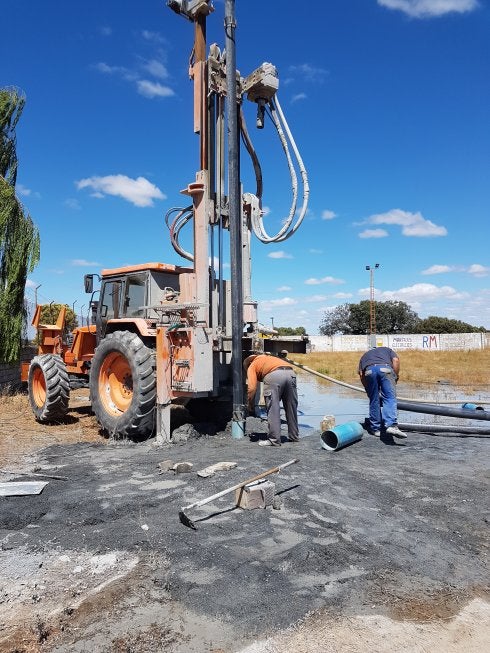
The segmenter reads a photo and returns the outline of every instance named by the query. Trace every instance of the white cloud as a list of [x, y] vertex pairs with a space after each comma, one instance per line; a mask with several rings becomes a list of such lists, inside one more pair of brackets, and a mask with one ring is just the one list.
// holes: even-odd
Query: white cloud
[[[376, 299], [383, 301], [402, 301], [407, 303], [420, 302], [430, 300], [450, 299], [457, 300], [467, 299], [470, 295], [466, 292], [460, 292], [450, 286], [437, 286], [433, 284], [423, 283], [419, 283], [392, 291], [376, 291]], [[363, 295], [369, 295], [370, 290], [367, 288], [360, 291]]]
[[381, 225], [394, 225], [402, 227], [402, 235], [413, 237], [428, 237], [443, 236], [447, 235], [447, 229], [432, 222], [423, 217], [421, 212], [413, 213], [399, 209], [393, 209], [385, 213], [372, 215], [364, 222], [368, 224]]
[[307, 285], [315, 285], [328, 284], [337, 285], [345, 283], [345, 280], [335, 278], [330, 276], [327, 276], [319, 279], [315, 278], [310, 278], [303, 282]]
[[451, 272], [454, 268], [450, 266], [446, 265], [432, 265], [432, 266], [426, 269], [421, 272], [422, 275], [430, 275], [446, 273]]
[[338, 216], [337, 215], [334, 211], [328, 210], [323, 210], [321, 216], [323, 220], [331, 220]]
[[155, 97], [170, 97], [176, 94], [174, 92], [170, 87], [161, 84], [157, 82], [153, 82], [149, 80], [137, 80], [137, 89], [139, 94], [145, 97], [152, 99]]
[[310, 303], [321, 302], [319, 301], [324, 301], [328, 298], [324, 295], [313, 295], [311, 296], [303, 298], [305, 302]]
[[307, 95], [303, 92], [302, 92], [295, 95], [291, 98], [291, 103], [295, 103], [295, 102], [307, 99]]
[[466, 268], [464, 266], [456, 265], [448, 266], [450, 265], [438, 265], [436, 264], [426, 269], [421, 272], [422, 275], [430, 275], [454, 272], [465, 272], [475, 277], [484, 277], [490, 275], [490, 268], [479, 264], [473, 264]]
[[268, 257], [274, 259], [292, 259], [293, 257], [292, 255], [287, 253], [283, 251], [275, 251], [277, 252], [272, 252], [268, 254]]
[[25, 288], [28, 289], [35, 288], [39, 285], [37, 283], [29, 279], [26, 280]]
[[130, 178], [124, 175], [119, 174], [100, 177], [92, 177], [81, 180], [75, 183], [78, 189], [90, 188], [94, 191], [93, 195], [100, 198], [106, 195], [118, 196], [139, 207], [146, 207], [155, 205], [153, 200], [158, 199], [163, 200], [167, 197], [152, 183], [143, 177], [139, 177], [135, 179]]
[[305, 63], [306, 64], [294, 65], [289, 68], [290, 72], [296, 76], [301, 76], [304, 81], [317, 83], [319, 82], [323, 82], [325, 77], [328, 75], [328, 71], [324, 69]]
[[418, 18], [427, 18], [437, 16], [441, 16], [451, 12], [460, 13], [470, 12], [479, 6], [478, 0], [378, 0], [378, 4], [387, 8], [395, 10], [399, 10], [411, 17]]
[[338, 299], [345, 299], [352, 298], [352, 293], [346, 293], [338, 292], [340, 293], [335, 293], [333, 296], [333, 298]]
[[113, 31], [111, 27], [107, 26], [102, 26], [98, 28], [99, 33], [103, 36], [111, 36]]
[[381, 238], [386, 237], [388, 236], [388, 232], [386, 230], [382, 229], [367, 229], [359, 233], [359, 238], [365, 239], [374, 238]]
[[143, 66], [143, 68], [146, 72], [154, 77], [161, 79], [166, 79], [168, 76], [168, 72], [165, 66], [159, 61], [155, 59], [153, 59], [146, 62]]
[[286, 292], [291, 290], [293, 289], [289, 286], [285, 285], [277, 288], [277, 291], [280, 292]]
[[266, 309], [272, 307], [288, 306], [297, 305], [298, 301], [290, 297], [284, 297], [286, 298], [271, 300], [265, 300], [260, 302], [261, 307]]
[[65, 200], [64, 205], [70, 209], [75, 210], [80, 210], [81, 206], [78, 200], [74, 198], [67, 198], [69, 199]]
[[111, 66], [104, 62], [100, 62], [94, 65], [94, 67], [97, 71], [103, 74], [110, 75], [117, 75], [128, 81], [133, 81], [137, 78], [136, 74], [132, 72], [128, 69], [124, 67], [120, 66]]
[[160, 44], [164, 42], [165, 39], [157, 32], [155, 32], [147, 30], [143, 30], [141, 33], [142, 36], [145, 40]]
[[476, 277], [484, 277], [489, 275], [490, 273], [490, 267], [486, 267], [479, 264], [472, 264], [467, 270], [468, 273]]
[[27, 188], [23, 185], [19, 183], [17, 183], [15, 188], [18, 194], [22, 196], [30, 196], [32, 192], [31, 189]]
[[79, 267], [101, 267], [101, 266], [100, 262], [88, 261], [84, 259], [74, 259], [72, 260], [71, 261], [71, 265]]

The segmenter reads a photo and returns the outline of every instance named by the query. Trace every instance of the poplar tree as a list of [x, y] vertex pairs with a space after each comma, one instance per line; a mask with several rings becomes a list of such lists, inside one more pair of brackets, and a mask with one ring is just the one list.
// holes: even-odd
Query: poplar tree
[[11, 363], [20, 360], [21, 340], [25, 316], [24, 291], [28, 273], [32, 272], [40, 258], [40, 240], [39, 233], [30, 216], [25, 210], [15, 193], [18, 163], [16, 149], [16, 128], [25, 104], [25, 95], [14, 87], [0, 88], [0, 362]]

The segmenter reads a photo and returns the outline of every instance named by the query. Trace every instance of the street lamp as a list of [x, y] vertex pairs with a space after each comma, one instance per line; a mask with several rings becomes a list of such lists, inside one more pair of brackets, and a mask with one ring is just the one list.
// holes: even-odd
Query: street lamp
[[271, 322], [272, 330], [274, 330], [274, 319], [273, 317], [269, 318], [271, 319]]
[[75, 312], [75, 304], [77, 303], [77, 299], [76, 301], [75, 299], [72, 305], [72, 310], [74, 314]]
[[35, 303], [36, 308], [37, 306], [37, 293], [38, 289], [43, 285], [41, 284], [39, 284], [39, 285], [35, 287], [34, 291]]
[[81, 307], [80, 312], [81, 310], [81, 319], [82, 323], [81, 325], [83, 328], [84, 323], [83, 312], [83, 310], [85, 306], [85, 305], [84, 303]]
[[374, 271], [380, 267], [379, 263], [375, 263], [374, 267], [366, 265], [366, 270], [370, 272], [370, 322], [369, 326], [370, 330], [370, 347], [376, 347], [376, 316], [375, 311], [374, 288]]

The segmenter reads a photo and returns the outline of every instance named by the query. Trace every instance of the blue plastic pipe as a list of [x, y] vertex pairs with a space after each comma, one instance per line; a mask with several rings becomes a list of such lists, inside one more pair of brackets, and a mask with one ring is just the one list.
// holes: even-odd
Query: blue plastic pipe
[[351, 421], [336, 426], [329, 430], [322, 432], [321, 436], [322, 444], [322, 448], [331, 451], [336, 451], [348, 445], [358, 441], [362, 438], [363, 432], [363, 428], [361, 424], [355, 421]]

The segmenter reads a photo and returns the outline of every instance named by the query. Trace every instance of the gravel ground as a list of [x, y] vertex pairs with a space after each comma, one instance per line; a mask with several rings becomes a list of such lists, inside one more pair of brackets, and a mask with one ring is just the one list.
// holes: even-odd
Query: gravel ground
[[[305, 430], [299, 444], [285, 443], [280, 449], [257, 446], [265, 430], [262, 420], [247, 418], [247, 438], [233, 441], [228, 430], [199, 437], [200, 426], [181, 428], [182, 442], [159, 448], [152, 441], [136, 444], [103, 440], [58, 444], [31, 453], [22, 470], [61, 476], [67, 480], [51, 479], [40, 495], [0, 498], [0, 651], [98, 652], [217, 652], [334, 651], [483, 651], [489, 648], [488, 527], [488, 440], [435, 437], [413, 433], [407, 441], [381, 440], [365, 434], [361, 441], [334, 453], [321, 448], [320, 431]], [[179, 522], [179, 509], [296, 457], [298, 461], [273, 478], [281, 508], [244, 510], [235, 506], [233, 493], [204, 506], [186, 511], [199, 528], [195, 531]], [[237, 462], [237, 467], [202, 479], [195, 472], [220, 461]], [[162, 472], [158, 463], [169, 460], [194, 464], [191, 473]], [[396, 648], [382, 647], [397, 641]]]

